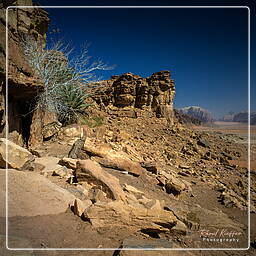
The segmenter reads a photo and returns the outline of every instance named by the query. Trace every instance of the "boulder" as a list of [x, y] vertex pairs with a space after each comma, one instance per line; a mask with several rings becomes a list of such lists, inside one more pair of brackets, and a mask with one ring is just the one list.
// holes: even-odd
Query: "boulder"
[[[12, 142], [5, 139], [6, 138], [1, 138], [0, 141], [0, 167], [5, 169], [6, 165], [6, 163], [9, 168], [17, 169], [21, 169], [25, 163], [33, 160], [34, 158], [32, 154], [27, 150], [24, 148], [19, 146]], [[7, 153], [6, 150], [6, 145], [7, 147]], [[8, 156], [8, 161], [7, 159]]]
[[136, 207], [119, 200], [118, 200], [107, 203], [96, 203], [91, 206], [85, 210], [84, 215], [87, 220], [96, 228], [107, 227], [115, 227], [118, 229], [119, 225], [123, 227], [125, 226], [130, 230], [135, 232], [140, 231], [146, 234], [150, 234], [153, 233], [157, 235], [163, 232], [168, 232], [177, 224], [177, 219], [172, 212], [166, 211], [162, 209], [148, 209], [144, 207]]
[[52, 175], [54, 171], [58, 171], [63, 170], [63, 166], [58, 164], [60, 160], [60, 159], [56, 157], [46, 156], [47, 157], [35, 158], [35, 164], [39, 164], [43, 166], [43, 168], [41, 172], [43, 174], [48, 174]]
[[[26, 172], [9, 169], [8, 172], [8, 217], [19, 216], [33, 216], [42, 215], [57, 214], [62, 213], [66, 211], [70, 203], [74, 201], [75, 197], [69, 192], [53, 183], [46, 178], [39, 174], [32, 172]], [[3, 189], [5, 186], [5, 172], [0, 170], [0, 197], [5, 199], [5, 195], [6, 191]], [[0, 210], [0, 216], [5, 218], [5, 211], [2, 207]]]
[[154, 174], [158, 174], [159, 170], [159, 168], [156, 163], [148, 162], [146, 162], [142, 164], [142, 167], [146, 169], [148, 171]]
[[109, 168], [117, 169], [119, 170], [126, 171], [131, 174], [137, 176], [141, 175], [144, 171], [144, 170], [139, 163], [131, 160], [127, 153], [126, 153], [122, 151], [116, 151], [112, 149], [110, 145], [105, 143], [101, 143], [97, 141], [94, 141], [94, 142], [89, 139], [87, 139], [84, 145], [84, 149], [87, 153], [88, 155], [93, 156], [93, 160], [97, 161], [99, 163], [103, 166]]
[[63, 168], [62, 165], [59, 169], [55, 169], [52, 174], [54, 176], [58, 176], [62, 178], [68, 179], [72, 177], [74, 177], [73, 174], [73, 170], [71, 169], [66, 168], [65, 165]]
[[74, 170], [75, 168], [76, 170], [76, 164], [78, 160], [77, 159], [67, 158], [61, 158], [63, 159], [59, 160], [58, 164], [63, 165], [61, 166], [66, 166], [66, 167]]
[[172, 194], [176, 196], [180, 194], [182, 191], [186, 189], [186, 185], [181, 181], [178, 179], [174, 177], [171, 178], [173, 179], [168, 180], [165, 185], [166, 191], [168, 194]]
[[92, 201], [91, 200], [87, 200], [83, 201], [77, 198], [76, 198], [74, 202], [73, 210], [74, 214], [79, 216], [80, 217], [81, 217], [85, 210], [86, 209], [92, 205]]
[[107, 156], [106, 158], [94, 157], [92, 158], [101, 165], [105, 167], [119, 170], [128, 172], [128, 173], [133, 175], [136, 176], [140, 176], [143, 172], [144, 170], [139, 163], [135, 162], [132, 161], [132, 160], [116, 156]]
[[115, 177], [104, 171], [98, 163], [91, 160], [82, 160], [77, 162], [77, 168], [75, 171], [75, 176], [78, 182], [85, 181], [91, 184], [97, 185], [100, 186], [110, 199], [117, 200], [126, 200], [125, 194], [120, 185], [119, 180]]
[[197, 143], [198, 145], [206, 148], [209, 148], [210, 144], [209, 146], [209, 142], [203, 139], [199, 139]]
[[172, 203], [165, 204], [164, 208], [174, 213], [182, 222], [186, 224], [186, 225], [190, 230], [206, 229], [214, 228], [219, 229], [226, 229], [230, 228], [238, 231], [242, 231], [243, 225], [238, 223], [233, 220], [226, 214], [220, 210], [219, 211], [215, 211], [204, 208], [197, 204], [187, 203], [183, 201], [177, 200], [173, 200]]
[[44, 126], [42, 130], [43, 139], [46, 140], [48, 140], [55, 135], [57, 135], [60, 131], [62, 124], [60, 122], [56, 121], [51, 123], [50, 123]]

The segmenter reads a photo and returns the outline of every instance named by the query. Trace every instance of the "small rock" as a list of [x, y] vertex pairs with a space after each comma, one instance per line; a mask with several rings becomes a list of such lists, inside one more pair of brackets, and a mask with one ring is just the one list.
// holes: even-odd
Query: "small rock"
[[179, 165], [179, 168], [184, 169], [190, 169], [190, 167], [186, 165]]
[[141, 191], [130, 185], [126, 184], [124, 184], [124, 186], [123, 190], [129, 193], [139, 196], [144, 195], [144, 192]]
[[148, 162], [144, 162], [141, 166], [147, 170], [148, 171], [152, 173], [157, 175], [158, 173], [158, 167], [156, 163]]
[[180, 194], [182, 191], [186, 189], [186, 187], [184, 183], [177, 179], [178, 178], [173, 177], [172, 179], [167, 181], [166, 186], [165, 184], [166, 191], [168, 194], [172, 194], [176, 196]]
[[74, 214], [79, 216], [80, 218], [84, 212], [88, 207], [92, 205], [92, 201], [91, 200], [87, 200], [83, 201], [77, 198], [76, 198], [74, 202], [73, 210]]
[[108, 202], [106, 194], [100, 189], [98, 188], [93, 188], [89, 191], [89, 195], [88, 196], [92, 202], [92, 203], [101, 202]]
[[73, 177], [73, 171], [72, 169], [68, 169], [64, 166], [65, 167], [62, 167], [56, 170], [54, 170], [52, 175], [55, 176], [60, 176], [62, 178], [67, 178], [67, 179], [71, 177]]
[[67, 158], [63, 158], [57, 163], [63, 166], [67, 166], [65, 167], [72, 169], [76, 169], [76, 164], [78, 160], [77, 159]]
[[209, 146], [209, 145], [208, 141], [207, 141], [203, 139], [199, 139], [197, 143], [198, 145], [203, 147], [208, 148]]

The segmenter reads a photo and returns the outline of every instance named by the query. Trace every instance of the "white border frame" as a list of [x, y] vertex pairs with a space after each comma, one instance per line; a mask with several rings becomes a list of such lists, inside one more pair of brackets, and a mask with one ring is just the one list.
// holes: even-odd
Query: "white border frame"
[[[13, 251], [54, 251], [98, 251], [105, 250], [114, 251], [118, 250], [145, 251], [196, 251], [200, 250], [209, 251], [216, 250], [216, 251], [220, 250], [224, 251], [228, 250], [240, 250], [238, 251], [248, 250], [250, 247], [250, 206], [250, 145], [250, 8], [247, 6], [8, 6], [6, 9], [6, 96], [6, 137], [7, 141], [6, 146], [6, 249]], [[155, 248], [157, 249], [151, 248], [91, 248], [10, 248], [8, 245], [8, 163], [8, 135], [9, 131], [8, 116], [8, 69], [9, 60], [8, 33], [8, 9], [20, 9], [22, 8], [42, 8], [44, 9], [59, 8], [63, 9], [68, 8], [89, 8], [100, 9], [104, 8], [108, 9], [129, 8], [133, 9], [136, 8], [146, 9], [151, 8], [156, 8], [160, 9], [165, 8], [178, 8], [182, 9], [189, 8], [214, 8], [218, 9], [222, 8], [224, 9], [233, 8], [248, 9], [248, 212], [247, 210], [248, 218], [248, 247], [244, 248]]]

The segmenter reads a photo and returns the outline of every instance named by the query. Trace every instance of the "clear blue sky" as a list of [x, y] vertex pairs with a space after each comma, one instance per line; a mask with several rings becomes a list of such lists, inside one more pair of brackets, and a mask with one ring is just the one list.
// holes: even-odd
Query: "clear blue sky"
[[[247, 63], [248, 57], [247, 51], [248, 9], [209, 9], [123, 9], [72, 9], [47, 9], [50, 15], [51, 23], [50, 29], [55, 28], [60, 29], [59, 37], [71, 42], [77, 49], [86, 41], [91, 43], [89, 54], [94, 57], [100, 57], [107, 63], [116, 65], [116, 69], [100, 74], [107, 80], [111, 75], [131, 72], [143, 76], [148, 76], [155, 72], [162, 70], [170, 70], [176, 85], [175, 107], [180, 107], [192, 105], [198, 105], [211, 111], [215, 116], [219, 117], [231, 110], [236, 111], [247, 110], [247, 89], [248, 79], [247, 75], [248, 69]], [[61, 5], [92, 5], [87, 1], [67, 1], [61, 1]], [[251, 89], [251, 108], [256, 110], [255, 101], [255, 88]], [[60, 1], [54, 1], [40, 0], [41, 5], [60, 5]], [[122, 4], [130, 5], [135, 4], [130, 1]], [[186, 1], [188, 5], [193, 5], [193, 1]], [[153, 3], [147, 3], [153, 5], [159, 4]], [[105, 0], [104, 5], [108, 5]]]

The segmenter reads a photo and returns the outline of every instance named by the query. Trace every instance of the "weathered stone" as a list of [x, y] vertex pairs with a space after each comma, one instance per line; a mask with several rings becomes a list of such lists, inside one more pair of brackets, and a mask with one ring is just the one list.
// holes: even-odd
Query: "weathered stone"
[[105, 167], [110, 168], [126, 171], [131, 174], [137, 176], [141, 175], [144, 171], [144, 170], [139, 163], [131, 160], [127, 153], [121, 151], [117, 151], [113, 150], [109, 144], [103, 143], [97, 142], [99, 141], [93, 142], [89, 140], [86, 140], [85, 144], [84, 145], [84, 149], [88, 155], [93, 156], [99, 156], [97, 157], [93, 157], [93, 160], [96, 161]]
[[79, 216], [80, 217], [81, 217], [85, 210], [92, 205], [92, 201], [91, 200], [87, 200], [83, 201], [77, 198], [76, 198], [74, 202], [73, 209], [74, 214]]
[[[122, 113], [128, 117], [136, 117], [136, 115], [127, 115], [126, 113], [132, 113], [134, 107], [139, 109], [146, 108], [151, 111], [154, 112], [157, 117], [165, 117], [172, 125], [174, 120], [173, 109], [173, 97], [175, 93], [174, 82], [170, 78], [170, 71], [161, 71], [151, 75], [150, 77], [144, 78], [130, 73], [126, 73], [122, 75], [111, 77], [113, 79], [99, 82], [104, 86], [99, 89], [97, 89], [93, 97], [99, 105], [107, 107], [112, 106], [119, 108], [121, 114]], [[124, 114], [124, 109], [130, 107], [130, 110], [127, 109]]]
[[105, 158], [93, 157], [93, 161], [94, 160], [103, 166], [109, 168], [117, 169], [122, 171], [126, 171], [130, 174], [134, 175], [135, 176], [140, 176], [143, 172], [144, 170], [139, 163], [131, 161], [130, 159], [127, 159], [120, 157], [107, 156], [107, 158]]
[[[75, 200], [74, 196], [66, 190], [49, 181], [48, 179], [36, 173], [30, 172], [17, 171], [10, 169], [8, 171], [8, 217], [19, 216], [33, 216], [42, 215], [57, 214], [65, 212], [69, 204]], [[4, 190], [5, 176], [5, 172], [0, 171], [0, 197], [5, 198], [6, 191]], [[3, 217], [5, 216], [5, 211], [1, 207], [0, 212], [0, 216]]]
[[209, 147], [209, 142], [205, 141], [207, 140], [201, 139], [199, 140], [198, 140], [197, 144], [200, 146], [208, 148], [206, 147]]
[[[12, 142], [5, 139], [6, 138], [1, 138], [0, 141], [0, 166], [1, 168], [5, 168], [7, 163], [7, 167], [17, 169], [21, 169], [26, 162], [34, 160], [34, 156], [27, 150], [19, 146]], [[6, 146], [7, 148], [7, 153], [6, 150]], [[8, 161], [7, 159], [8, 156]]]
[[102, 169], [100, 165], [98, 163], [91, 160], [82, 160], [77, 162], [77, 168], [75, 171], [75, 176], [78, 182], [83, 181], [85, 181], [91, 184], [93, 184], [101, 186], [103, 191], [106, 193], [109, 198], [116, 200], [124, 200], [125, 202], [126, 198], [125, 195], [119, 183], [119, 180]]
[[[45, 33], [47, 32], [49, 20], [47, 12], [40, 8], [27, 9], [17, 8], [8, 10], [8, 28], [9, 52], [8, 83], [8, 92], [9, 96], [8, 101], [8, 111], [9, 139], [22, 147], [23, 144], [28, 142], [30, 136], [34, 137], [29, 143], [34, 147], [33, 143], [37, 144], [36, 138], [42, 141], [40, 137], [40, 119], [38, 114], [35, 115], [31, 113], [31, 107], [34, 103], [35, 98], [43, 88], [43, 84], [36, 76], [24, 57], [22, 47], [20, 35], [32, 35], [39, 42], [45, 43]], [[0, 87], [4, 87], [0, 94], [5, 96], [4, 80], [5, 82], [6, 48], [5, 42], [6, 30], [5, 32], [6, 26], [5, 27], [6, 20], [5, 9], [9, 4], [19, 6], [33, 5], [31, 0], [26, 1], [17, 1], [5, 1], [0, 12]], [[3, 125], [3, 129], [0, 130], [1, 136], [5, 136], [6, 132], [5, 122]], [[31, 124], [31, 118], [34, 123], [30, 133], [29, 132]], [[1, 116], [1, 122], [5, 119]], [[4, 107], [4, 114], [6, 112]]]
[[60, 122], [56, 121], [57, 122], [53, 122], [48, 124], [43, 127], [42, 131], [43, 139], [49, 139], [55, 135], [57, 135], [60, 130], [60, 129], [62, 125]]
[[142, 164], [142, 167], [146, 169], [148, 171], [154, 174], [158, 174], [159, 171], [158, 170], [159, 168], [156, 163], [148, 162], [146, 162]]
[[56, 157], [55, 157], [45, 156], [47, 157], [35, 158], [35, 163], [44, 166], [43, 170], [41, 172], [43, 173], [52, 175], [54, 171], [61, 170], [63, 170], [63, 166], [59, 165], [58, 163], [60, 159]]
[[75, 168], [76, 170], [76, 164], [78, 160], [77, 159], [67, 158], [61, 158], [63, 159], [59, 160], [58, 164], [63, 165], [61, 166], [66, 166], [66, 167], [74, 170]]
[[171, 179], [167, 181], [165, 185], [166, 191], [166, 192], [170, 194], [174, 194], [175, 196], [180, 194], [182, 191], [186, 189], [186, 185], [181, 181], [178, 179], [174, 177], [171, 178]]
[[94, 204], [89, 208], [85, 210], [84, 215], [87, 220], [96, 228], [105, 227], [113, 227], [126, 226], [130, 230], [136, 231], [140, 231], [145, 233], [149, 233], [153, 230], [157, 234], [164, 232], [170, 231], [177, 221], [176, 217], [171, 212], [160, 209], [148, 209], [144, 207], [136, 207], [127, 204], [119, 200], [120, 201], [114, 201], [107, 203], [98, 203]]
[[68, 179], [75, 176], [73, 176], [73, 171], [72, 169], [68, 169], [64, 166], [62, 166], [58, 169], [55, 169], [52, 174], [54, 176], [61, 176], [59, 177]]
[[100, 189], [96, 187], [95, 189], [94, 187], [89, 191], [88, 196], [93, 203], [100, 202], [107, 202], [111, 199], [107, 198], [106, 193], [105, 193]]
[[74, 144], [73, 144], [71, 149], [68, 154], [68, 158], [79, 159], [88, 159], [89, 157], [83, 150], [84, 142], [85, 144], [85, 139], [77, 139]]
[[191, 230], [196, 230], [205, 228], [210, 229], [208, 228], [225, 229], [230, 228], [241, 231], [243, 225], [238, 223], [233, 220], [226, 214], [219, 210], [218, 212], [204, 208], [197, 204], [185, 202], [179, 200], [175, 200], [170, 204], [166, 204], [164, 208], [169, 208], [169, 210], [173, 212], [182, 222], [186, 224], [187, 227]]
[[129, 193], [139, 196], [144, 195], [144, 192], [141, 191], [130, 185], [126, 184], [124, 184], [123, 190]]

